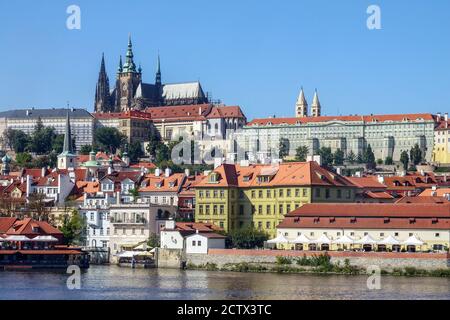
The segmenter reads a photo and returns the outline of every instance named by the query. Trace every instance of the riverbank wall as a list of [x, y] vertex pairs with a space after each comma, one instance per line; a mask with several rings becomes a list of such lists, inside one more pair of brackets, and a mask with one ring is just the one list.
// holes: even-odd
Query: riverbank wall
[[[418, 269], [431, 270], [445, 269], [450, 268], [450, 255], [446, 253], [413, 253], [373, 252], [327, 252], [331, 259], [331, 263], [339, 263], [343, 265], [347, 259], [351, 265], [362, 268], [367, 268], [370, 266], [376, 266], [387, 271], [391, 271], [395, 268], [413, 267]], [[299, 258], [304, 256], [309, 257], [325, 254], [322, 252], [300, 251], [270, 250], [248, 250], [226, 249], [210, 249], [207, 254], [186, 254], [183, 258], [180, 252], [178, 265], [183, 262], [187, 265], [193, 265], [197, 266], [209, 264], [213, 264], [220, 268], [228, 264], [232, 264], [247, 263], [257, 265], [275, 265], [277, 261], [277, 257], [284, 257]], [[173, 267], [177, 264], [172, 264]]]

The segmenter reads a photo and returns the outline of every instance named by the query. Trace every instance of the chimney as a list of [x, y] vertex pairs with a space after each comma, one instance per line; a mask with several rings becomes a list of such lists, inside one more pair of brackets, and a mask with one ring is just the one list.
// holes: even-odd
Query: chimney
[[384, 184], [385, 183], [384, 176], [379, 175], [378, 178], [378, 182], [382, 184]]
[[121, 204], [121, 200], [120, 191], [117, 191], [116, 194], [116, 204], [119, 205]]
[[168, 178], [170, 177], [172, 173], [170, 168], [166, 168], [165, 171], [165, 177]]
[[160, 168], [156, 168], [155, 171], [155, 177], [159, 177], [161, 175], [161, 171]]
[[109, 166], [107, 170], [107, 174], [110, 175], [111, 175], [113, 171], [111, 167]]
[[190, 171], [187, 167], [185, 170], [185, 176], [188, 177], [190, 176]]
[[41, 177], [45, 177], [46, 173], [46, 169], [47, 168], [43, 167], [41, 169]]
[[444, 118], [445, 122], [448, 122], [448, 113], [445, 113]]
[[199, 109], [199, 115], [202, 115], [202, 110], [200, 106]]
[[442, 115], [441, 114], [439, 111], [437, 114], [437, 121], [440, 122], [441, 120]]

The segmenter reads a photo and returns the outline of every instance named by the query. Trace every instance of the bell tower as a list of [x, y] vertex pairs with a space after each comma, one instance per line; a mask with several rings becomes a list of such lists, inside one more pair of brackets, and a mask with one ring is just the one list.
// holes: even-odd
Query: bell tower
[[131, 36], [129, 38], [127, 51], [126, 56], [125, 64], [122, 65], [122, 60], [120, 57], [120, 61], [116, 81], [116, 102], [115, 111], [118, 112], [131, 110], [135, 107], [135, 103], [134, 99], [136, 91], [142, 80], [142, 72], [141, 68], [137, 69], [134, 60], [134, 53], [133, 55]]

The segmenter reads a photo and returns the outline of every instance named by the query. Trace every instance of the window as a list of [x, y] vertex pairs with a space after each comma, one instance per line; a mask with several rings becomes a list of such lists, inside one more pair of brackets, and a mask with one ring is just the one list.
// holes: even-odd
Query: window
[[279, 192], [279, 197], [283, 197], [283, 189], [280, 189]]
[[384, 237], [384, 233], [380, 233], [380, 237]]
[[266, 229], [270, 229], [271, 228], [270, 223], [268, 220], [266, 223]]
[[224, 213], [224, 205], [220, 205], [220, 207], [219, 211], [220, 215], [223, 215]]
[[94, 213], [91, 213], [90, 216], [90, 220], [93, 221], [94, 219]]
[[266, 192], [266, 196], [267, 198], [271, 198], [271, 190], [267, 190]]
[[213, 215], [217, 215], [218, 211], [217, 210], [217, 205], [213, 205]]
[[287, 214], [288, 213], [291, 212], [291, 205], [289, 204], [287, 204], [286, 209]]
[[258, 192], [258, 198], [263, 198], [263, 192], [264, 191], [260, 190]]
[[222, 221], [221, 220], [219, 224], [220, 228], [222, 228], [223, 230], [224, 226], [224, 222]]
[[287, 197], [291, 197], [291, 189], [287, 189], [287, 193], [286, 191], [287, 194]]
[[295, 189], [295, 197], [300, 197], [300, 189]]
[[281, 203], [279, 206], [279, 214], [283, 214], [283, 206]]
[[210, 205], [205, 205], [205, 211], [206, 215], [209, 215], [210, 213]]
[[315, 188], [315, 196], [317, 197], [321, 197], [321, 189], [317, 188], [316, 190]]
[[258, 214], [261, 215], [263, 214], [263, 208], [262, 210], [263, 206], [261, 205], [259, 205], [258, 208]]
[[272, 206], [268, 205], [266, 207], [266, 214], [269, 215], [271, 214], [271, 207]]
[[306, 197], [307, 195], [307, 189], [303, 189], [303, 197]]
[[203, 215], [203, 206], [201, 205], [199, 205], [199, 215]]
[[225, 193], [224, 190], [220, 190], [220, 198], [224, 198], [225, 197]]
[[196, 246], [196, 241], [192, 241], [192, 246]]
[[337, 198], [340, 199], [342, 198], [342, 190], [337, 190]]
[[197, 246], [201, 246], [201, 241], [197, 241]]
[[325, 197], [326, 199], [330, 198], [330, 191], [331, 190], [327, 189], [325, 191]]
[[438, 234], [437, 232], [435, 235], [436, 238], [439, 238], [440, 236], [439, 232]]
[[203, 198], [204, 194], [203, 191], [199, 191], [199, 198]]
[[253, 189], [251, 192], [251, 197], [253, 200], [256, 196], [256, 193]]
[[135, 235], [136, 233], [136, 229], [134, 228], [132, 228], [132, 234]]
[[239, 215], [244, 215], [244, 205], [240, 205], [239, 208]]

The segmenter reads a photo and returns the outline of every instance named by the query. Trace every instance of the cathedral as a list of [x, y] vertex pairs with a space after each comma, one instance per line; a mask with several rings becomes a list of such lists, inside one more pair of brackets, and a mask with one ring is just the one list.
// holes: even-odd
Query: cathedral
[[142, 110], [148, 107], [184, 105], [192, 105], [209, 103], [209, 99], [205, 94], [199, 82], [191, 82], [172, 84], [162, 84], [160, 60], [158, 55], [157, 68], [154, 84], [142, 82], [142, 68], [135, 65], [132, 42], [130, 37], [128, 43], [128, 47], [124, 64], [120, 56], [119, 65], [116, 76], [116, 84], [114, 89], [110, 91], [109, 80], [106, 70], [104, 56], [102, 56], [101, 64], [98, 81], [96, 87], [94, 111], [97, 113], [118, 112], [133, 110]]

